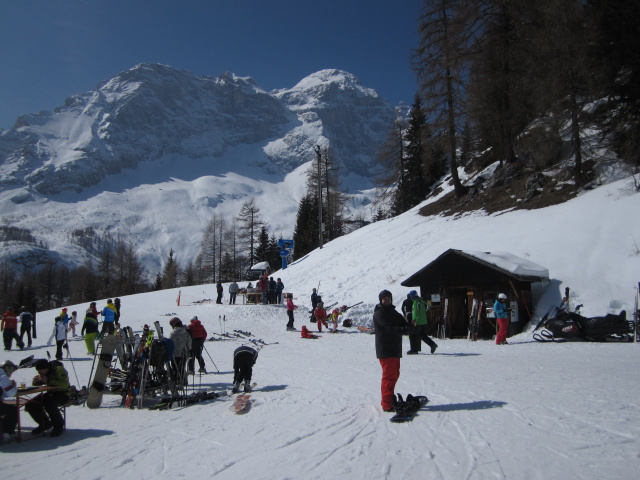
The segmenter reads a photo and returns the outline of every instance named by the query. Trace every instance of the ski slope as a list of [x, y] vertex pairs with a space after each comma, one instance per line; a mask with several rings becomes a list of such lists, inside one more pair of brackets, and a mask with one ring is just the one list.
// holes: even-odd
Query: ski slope
[[[125, 298], [123, 309], [137, 330], [141, 330], [138, 318], [159, 319], [167, 332], [170, 312], [186, 320], [198, 314], [209, 333], [241, 329], [272, 344], [262, 349], [252, 377], [257, 384], [249, 413], [239, 416], [228, 411], [231, 396], [170, 411], [128, 410], [119, 407], [120, 396], [107, 395], [101, 408], [68, 407], [66, 432], [58, 438], [41, 437], [1, 447], [3, 472], [12, 479], [45, 478], [52, 474], [65, 480], [120, 478], [159, 479], [191, 478], [314, 479], [334, 478], [443, 479], [593, 479], [634, 478], [640, 464], [638, 453], [640, 377], [634, 373], [639, 357], [637, 344], [605, 343], [540, 344], [522, 334], [504, 348], [485, 341], [439, 340], [437, 353], [403, 357], [397, 392], [428, 395], [430, 402], [409, 424], [393, 424], [379, 406], [380, 367], [374, 355], [374, 337], [351, 327], [338, 334], [322, 333], [318, 340], [301, 339], [299, 332], [285, 332], [286, 310], [275, 306], [207, 305], [175, 307], [174, 299], [162, 292]], [[232, 382], [232, 354], [240, 340], [207, 341], [205, 359], [210, 374], [195, 378], [198, 388], [228, 389]], [[72, 360], [64, 360], [73, 384], [87, 384], [91, 362], [80, 339], [69, 341]], [[5, 354], [16, 361], [28, 354], [45, 355], [46, 346], [24, 351]], [[14, 379], [27, 382], [35, 373], [32, 368], [16, 371]], [[306, 309], [296, 311], [296, 326], [309, 325]], [[353, 318], [363, 317], [373, 304], [353, 308]]]

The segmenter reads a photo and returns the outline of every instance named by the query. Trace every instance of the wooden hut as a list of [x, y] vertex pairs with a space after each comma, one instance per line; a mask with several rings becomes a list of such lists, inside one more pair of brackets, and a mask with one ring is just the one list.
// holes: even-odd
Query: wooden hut
[[423, 268], [412, 275], [401, 283], [404, 287], [419, 287], [421, 297], [431, 301], [432, 307], [429, 313], [430, 334], [437, 335], [439, 326], [444, 328], [444, 333], [438, 336], [450, 338], [467, 337], [474, 298], [483, 307], [479, 309], [479, 326], [477, 334], [478, 338], [492, 339], [496, 332], [496, 324], [493, 315], [493, 305], [499, 293], [505, 293], [513, 310], [509, 335], [520, 333], [522, 329], [530, 320], [537, 294], [549, 280], [549, 273], [547, 269], [530, 261], [507, 252], [485, 252], [449, 249]]

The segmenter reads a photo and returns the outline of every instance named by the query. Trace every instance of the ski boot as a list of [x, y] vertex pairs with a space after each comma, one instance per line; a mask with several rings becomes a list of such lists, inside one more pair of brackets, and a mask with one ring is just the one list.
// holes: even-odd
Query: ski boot
[[233, 387], [232, 392], [233, 394], [241, 392], [240, 391], [240, 382], [235, 382]]
[[246, 380], [244, 386], [244, 391], [245, 393], [249, 393], [253, 390], [252, 389], [250, 381]]

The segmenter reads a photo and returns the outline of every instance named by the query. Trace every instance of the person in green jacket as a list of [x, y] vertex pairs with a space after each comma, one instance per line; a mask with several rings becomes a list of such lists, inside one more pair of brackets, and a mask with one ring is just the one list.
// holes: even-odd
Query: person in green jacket
[[98, 321], [95, 315], [88, 309], [82, 326], [81, 335], [84, 335], [84, 339], [87, 349], [87, 355], [95, 355], [95, 340], [98, 334]]
[[431, 354], [435, 353], [438, 346], [427, 334], [427, 320], [426, 313], [430, 307], [417, 293], [417, 291], [413, 290], [408, 293], [412, 301], [411, 320], [412, 325], [416, 327], [413, 332], [409, 335], [410, 343], [410, 349], [406, 354], [418, 354], [421, 350], [421, 342], [423, 341], [428, 344], [431, 350]]
[[68, 373], [61, 363], [57, 361], [50, 362], [45, 359], [39, 359], [34, 366], [38, 373], [33, 380], [33, 386], [45, 386], [53, 388], [38, 395], [25, 404], [25, 409], [39, 426], [32, 431], [32, 434], [40, 434], [53, 427], [50, 436], [58, 436], [62, 434], [64, 430], [64, 420], [59, 408], [69, 400], [70, 388]]

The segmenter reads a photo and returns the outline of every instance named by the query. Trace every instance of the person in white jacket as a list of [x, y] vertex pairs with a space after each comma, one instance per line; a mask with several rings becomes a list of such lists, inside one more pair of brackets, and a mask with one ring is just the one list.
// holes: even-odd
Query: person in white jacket
[[10, 378], [13, 372], [17, 370], [17, 366], [7, 359], [0, 367], [0, 388], [1, 392], [0, 413], [1, 420], [3, 424], [3, 431], [0, 443], [4, 443], [9, 442], [14, 433], [17, 423], [17, 405], [5, 404], [4, 401], [15, 397], [17, 394], [16, 382]]
[[175, 317], [170, 320], [170, 325], [173, 329], [170, 335], [170, 339], [172, 340], [174, 345], [173, 356], [174, 369], [176, 381], [180, 386], [186, 385], [187, 376], [186, 373], [187, 362], [192, 350], [192, 340], [191, 336], [178, 317]]
[[56, 360], [62, 361], [63, 357], [62, 348], [66, 346], [67, 336], [67, 328], [63, 321], [60, 317], [56, 317], [55, 321], [56, 321], [53, 332], [52, 336], [55, 336], [56, 344]]

